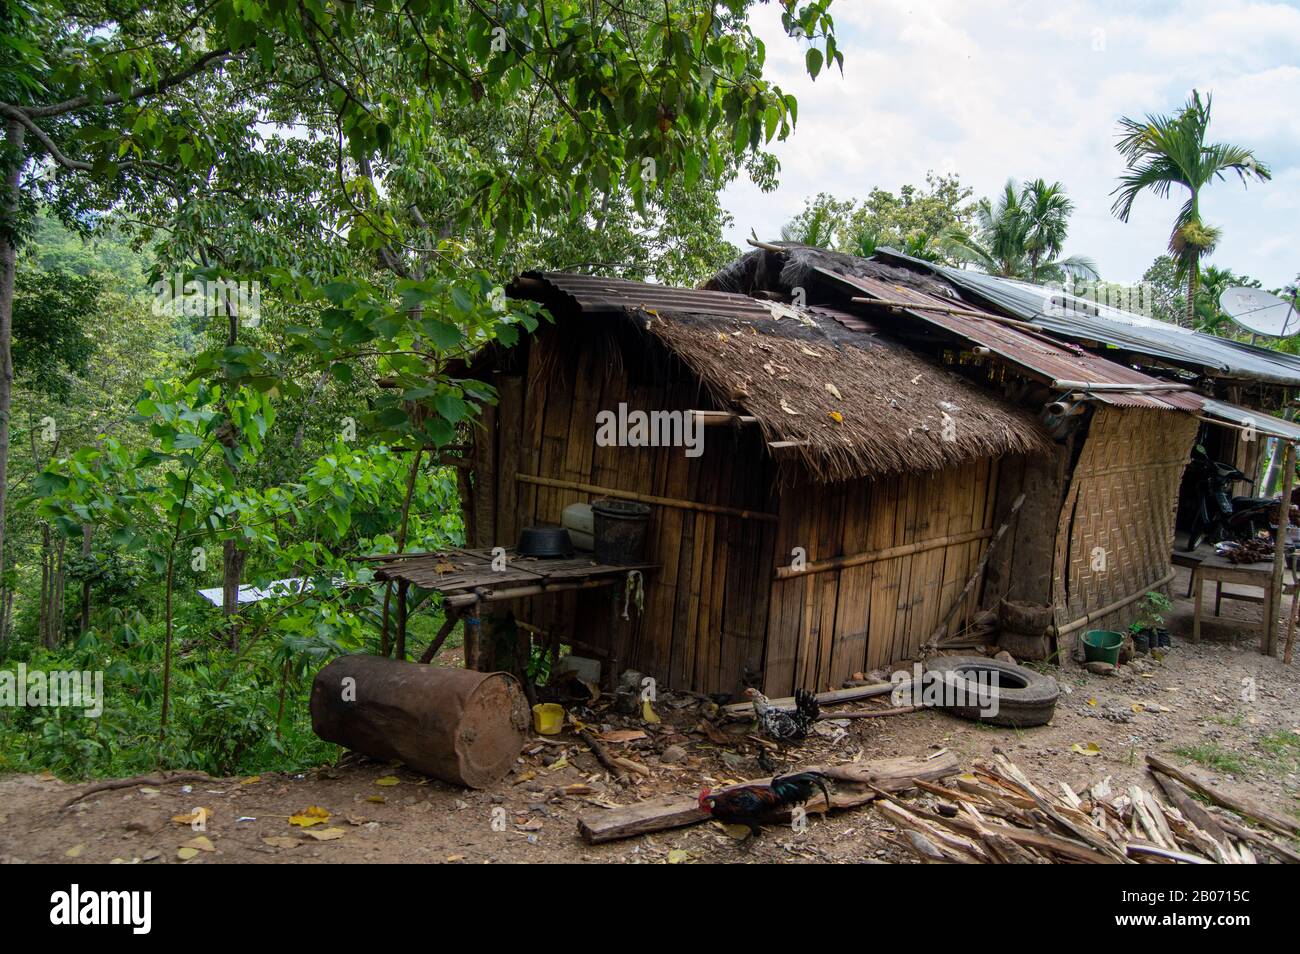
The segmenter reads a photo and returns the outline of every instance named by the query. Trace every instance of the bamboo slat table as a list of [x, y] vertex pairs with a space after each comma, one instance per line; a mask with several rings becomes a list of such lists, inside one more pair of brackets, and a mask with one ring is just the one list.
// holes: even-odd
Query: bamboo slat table
[[[1271, 561], [1242, 564], [1235, 564], [1215, 554], [1202, 559], [1192, 570], [1192, 587], [1195, 595], [1192, 640], [1195, 644], [1200, 642], [1203, 597], [1203, 584], [1210, 581], [1216, 584], [1214, 615], [1219, 616], [1222, 602], [1226, 599], [1261, 604], [1265, 607], [1261, 620], [1261, 637], [1267, 641], [1269, 624], [1267, 608], [1271, 603], [1270, 598], [1273, 585], [1273, 565]], [[1224, 583], [1246, 585], [1263, 588], [1263, 595], [1223, 591]], [[1284, 582], [1283, 593], [1289, 595], [1296, 593], [1294, 555], [1288, 561], [1292, 568], [1293, 583]]]
[[491, 548], [449, 548], [443, 551], [389, 555], [367, 558], [376, 564], [375, 579], [396, 582], [398, 586], [397, 612], [398, 646], [405, 647], [407, 619], [407, 590], [412, 586], [431, 591], [414, 609], [418, 610], [434, 593], [442, 593], [446, 623], [420, 661], [429, 662], [458, 619], [463, 616], [466, 623], [466, 667], [471, 667], [476, 662], [480, 605], [530, 596], [597, 587], [614, 587], [611, 598], [610, 641], [607, 682], [617, 677], [617, 671], [627, 654], [617, 626], [620, 585], [633, 572], [647, 574], [659, 568], [653, 564], [620, 565], [597, 563], [588, 554], [569, 558], [520, 557], [512, 547], [505, 550], [503, 564]]

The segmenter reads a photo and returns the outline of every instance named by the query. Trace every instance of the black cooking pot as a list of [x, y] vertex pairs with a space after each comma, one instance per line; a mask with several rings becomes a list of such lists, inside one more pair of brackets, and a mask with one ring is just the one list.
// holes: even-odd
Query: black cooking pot
[[574, 549], [568, 530], [558, 527], [530, 527], [522, 530], [516, 550], [520, 556], [540, 558], [572, 557]]

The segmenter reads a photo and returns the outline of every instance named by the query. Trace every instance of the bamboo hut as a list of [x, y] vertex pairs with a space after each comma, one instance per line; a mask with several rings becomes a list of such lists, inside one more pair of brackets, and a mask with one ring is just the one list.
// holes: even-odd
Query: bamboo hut
[[[1084, 629], [1124, 627], [1144, 594], [1168, 586], [1178, 486], [1205, 403], [1191, 387], [1109, 360], [973, 297], [937, 269], [888, 253], [868, 260], [790, 244], [774, 244], [745, 255], [697, 290], [554, 272], [521, 275], [508, 293], [542, 302], [555, 320], [512, 348], [489, 348], [467, 371], [497, 387], [499, 399], [476, 428], [463, 498], [473, 546], [511, 546], [523, 527], [560, 523], [565, 507], [605, 496], [651, 505], [643, 611], [611, 615], [608, 598], [583, 590], [515, 601], [510, 610], [527, 631], [608, 658], [614, 640], [627, 651], [615, 660], [678, 688], [732, 696], [749, 684], [775, 695], [836, 687], [853, 674], [924, 654], [978, 612], [1011, 602], [1050, 607], [1049, 651], [1068, 659]], [[695, 421], [703, 428], [698, 454], [668, 440], [646, 446], [613, 446], [599, 439], [598, 415], [619, 409]]]
[[[476, 546], [512, 545], [523, 527], [559, 523], [566, 505], [608, 495], [651, 503], [643, 611], [625, 620], [628, 664], [675, 687], [731, 695], [752, 684], [771, 694], [838, 685], [853, 673], [917, 654], [941, 619], [976, 607], [979, 591], [966, 587], [993, 532], [1001, 461], [1051, 453], [1054, 443], [1034, 415], [836, 308], [803, 308], [746, 296], [545, 272], [521, 277], [509, 292], [544, 302], [555, 320], [515, 347], [485, 353], [471, 372], [496, 386], [500, 398], [475, 433], [467, 520]], [[530, 631], [599, 653], [609, 648], [608, 599], [579, 591], [520, 601], [511, 608]], [[601, 446], [597, 412], [620, 408], [689, 415], [703, 423], [703, 449], [692, 455], [681, 446]]]

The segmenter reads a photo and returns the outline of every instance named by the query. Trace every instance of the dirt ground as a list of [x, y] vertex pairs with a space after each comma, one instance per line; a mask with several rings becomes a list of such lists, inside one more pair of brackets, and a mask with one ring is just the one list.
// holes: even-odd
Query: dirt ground
[[[85, 788], [49, 777], [19, 776], [0, 779], [0, 862], [300, 863], [401, 862], [505, 863], [570, 862], [640, 863], [818, 861], [835, 862], [914, 861], [912, 854], [891, 841], [891, 826], [869, 807], [811, 820], [804, 833], [775, 827], [741, 844], [713, 823], [592, 847], [577, 836], [578, 816], [671, 791], [691, 798], [705, 785], [768, 775], [742, 728], [735, 744], [717, 745], [700, 730], [696, 699], [664, 693], [656, 707], [663, 724], [644, 727], [648, 738], [614, 747], [652, 771], [628, 789], [609, 782], [592, 755], [570, 734], [548, 743], [530, 739], [518, 768], [493, 791], [468, 791], [349, 754], [336, 765], [295, 774], [140, 786], [98, 793], [64, 809], [62, 803]], [[1258, 653], [1258, 605], [1225, 603], [1223, 619], [1207, 621], [1201, 645], [1190, 644], [1191, 609], [1185, 569], [1174, 583], [1175, 608], [1168, 621], [1175, 645], [1162, 661], [1143, 656], [1117, 676], [1095, 676], [1075, 667], [1055, 672], [1065, 691], [1049, 726], [1021, 731], [986, 727], [931, 710], [824, 727], [831, 733], [775, 755], [777, 767], [951, 751], [962, 765], [1002, 752], [1038, 783], [1069, 783], [1077, 791], [1106, 776], [1125, 786], [1137, 782], [1153, 787], [1143, 767], [1147, 752], [1169, 753], [1178, 764], [1195, 763], [1213, 771], [1226, 788], [1237, 788], [1283, 814], [1300, 815], [1300, 751], [1292, 734], [1300, 730], [1300, 662], [1290, 667]], [[289, 821], [313, 805], [329, 812], [328, 820], [304, 829]], [[179, 821], [199, 807], [209, 809], [205, 832]], [[686, 749], [683, 761], [663, 761], [670, 744]], [[641, 726], [639, 720], [597, 716], [616, 727]], [[583, 786], [594, 791], [564, 795], [565, 786]]]

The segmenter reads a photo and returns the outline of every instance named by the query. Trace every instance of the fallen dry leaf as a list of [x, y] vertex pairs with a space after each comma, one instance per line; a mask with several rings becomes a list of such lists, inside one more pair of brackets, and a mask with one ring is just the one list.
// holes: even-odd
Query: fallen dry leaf
[[199, 854], [199, 850], [196, 848], [183, 846], [178, 848], [177, 855], [179, 859], [187, 861], [194, 858]]
[[307, 830], [304, 834], [318, 841], [329, 841], [341, 838], [345, 835], [345, 830], [337, 827], [323, 828], [325, 829]]
[[400, 779], [394, 776], [385, 776], [375, 780], [375, 784], [379, 786], [395, 786], [400, 784]]
[[200, 851], [209, 852], [215, 852], [215, 846], [208, 837], [200, 835], [184, 843], [183, 847], [189, 847]]
[[178, 824], [189, 825], [197, 823], [202, 824], [211, 818], [211, 810], [204, 807], [197, 807], [191, 812], [187, 814], [173, 816], [172, 821]]
[[286, 849], [296, 847], [302, 843], [299, 839], [289, 836], [262, 836], [261, 841], [269, 846], [273, 847]]
[[330, 812], [318, 806], [310, 806], [289, 818], [289, 824], [299, 827], [306, 828], [323, 823], [330, 818]]

